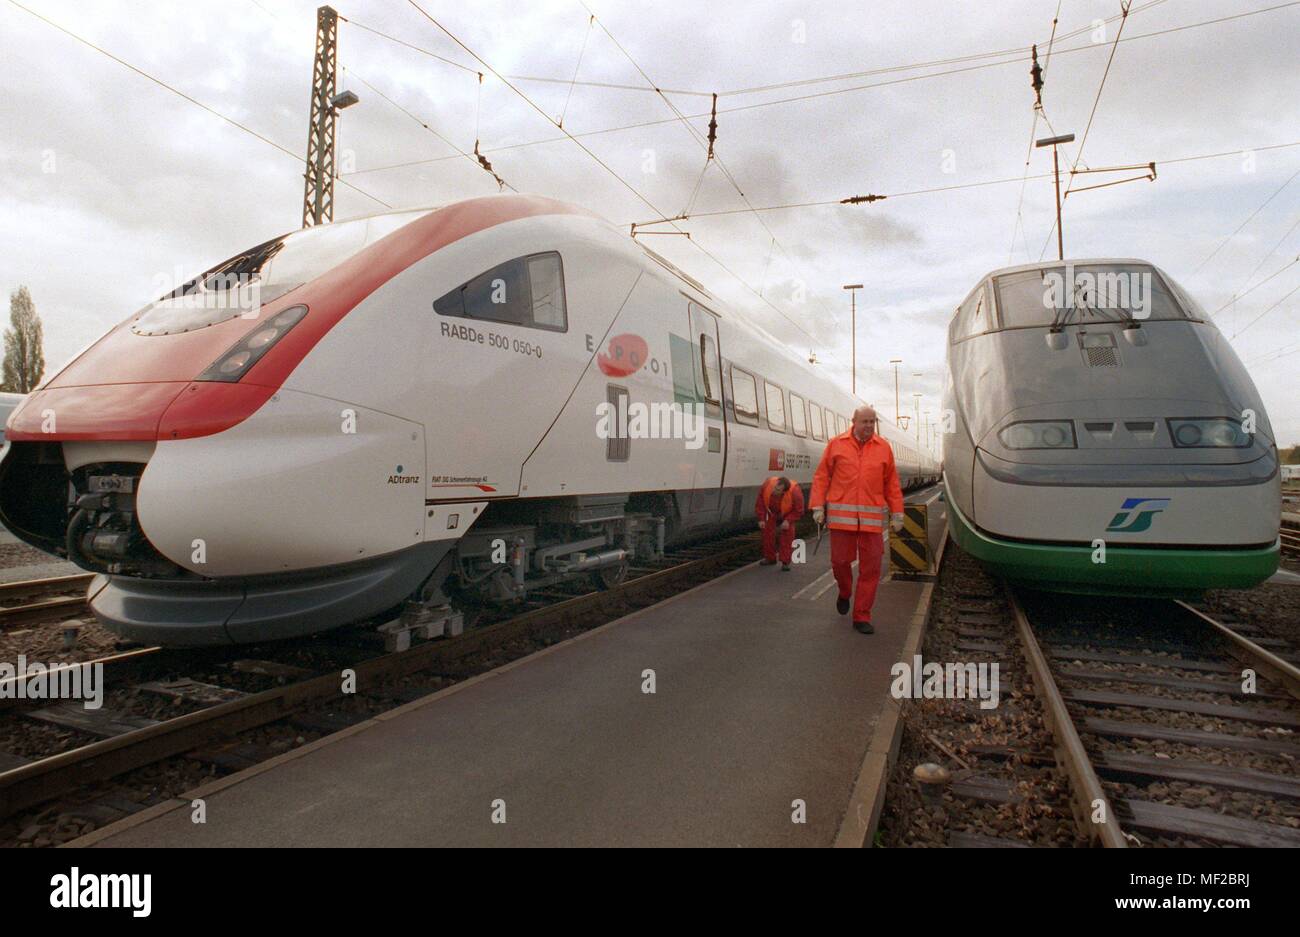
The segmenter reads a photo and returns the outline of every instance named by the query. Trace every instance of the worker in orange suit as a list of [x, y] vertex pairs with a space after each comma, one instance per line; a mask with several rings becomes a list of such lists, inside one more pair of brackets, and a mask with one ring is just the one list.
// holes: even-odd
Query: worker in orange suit
[[777, 562], [779, 545], [779, 555], [783, 571], [790, 571], [796, 522], [804, 513], [805, 504], [802, 490], [788, 478], [775, 476], [767, 479], [760, 489], [754, 510], [763, 533], [763, 558], [760, 565], [773, 565]]
[[[862, 634], [874, 633], [870, 615], [877, 591], [886, 522], [896, 534], [903, 525], [903, 498], [890, 443], [876, 433], [877, 415], [869, 405], [856, 409], [850, 429], [829, 441], [814, 476], [810, 500], [814, 519], [819, 526], [824, 523], [831, 533], [831, 564], [838, 590], [837, 611], [846, 615], [852, 606], [854, 628]], [[851, 566], [856, 557], [859, 565], [857, 583], [854, 591]]]

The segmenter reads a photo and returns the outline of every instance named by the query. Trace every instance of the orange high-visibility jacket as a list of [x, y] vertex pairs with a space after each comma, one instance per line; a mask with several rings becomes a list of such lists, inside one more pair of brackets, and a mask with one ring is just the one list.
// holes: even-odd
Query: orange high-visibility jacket
[[[796, 522], [803, 515], [804, 507], [804, 498], [801, 488], [791, 482], [780, 502], [780, 514], [784, 521]], [[755, 509], [756, 517], [760, 520], [766, 520], [770, 513], [770, 501], [772, 493], [780, 477], [774, 476], [767, 479], [761, 487], [757, 499]]]
[[859, 444], [850, 430], [829, 440], [814, 477], [809, 506], [813, 509], [824, 506], [827, 528], [845, 531], [883, 531], [888, 521], [888, 513], [903, 513], [903, 499], [892, 448], [878, 433], [864, 444]]

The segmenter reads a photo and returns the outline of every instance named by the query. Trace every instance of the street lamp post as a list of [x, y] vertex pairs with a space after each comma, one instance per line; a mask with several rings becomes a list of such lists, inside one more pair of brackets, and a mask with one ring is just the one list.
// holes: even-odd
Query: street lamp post
[[1056, 201], [1056, 224], [1058, 239], [1058, 259], [1063, 260], [1063, 234], [1061, 212], [1061, 196], [1059, 182], [1059, 170], [1058, 145], [1074, 141], [1074, 133], [1070, 133], [1037, 140], [1035, 144], [1036, 149], [1051, 145], [1053, 151], [1053, 155]]
[[856, 291], [863, 288], [863, 284], [857, 284], [843, 285], [843, 289], [850, 291], [851, 297], [852, 318], [851, 320], [852, 342], [851, 379], [851, 391], [856, 398]]
[[914, 398], [915, 416], [915, 427], [918, 450], [920, 447], [920, 434], [921, 430], [919, 401], [923, 395], [917, 391], [912, 394]]
[[901, 414], [899, 396], [899, 375], [898, 366], [902, 363], [902, 359], [890, 359], [890, 363], [894, 365], [895, 374], [896, 408], [895, 422], [898, 423]]

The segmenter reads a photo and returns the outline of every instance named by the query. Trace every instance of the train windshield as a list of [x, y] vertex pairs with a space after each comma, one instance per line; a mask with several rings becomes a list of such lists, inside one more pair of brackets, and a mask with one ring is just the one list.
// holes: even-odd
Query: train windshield
[[1058, 327], [1068, 324], [1162, 320], [1184, 320], [1186, 316], [1176, 296], [1158, 273], [1150, 265], [1130, 264], [1064, 264], [1057, 267], [1042, 268], [997, 276], [994, 281], [1001, 328]]
[[427, 213], [423, 210], [378, 215], [353, 221], [318, 226], [284, 235], [238, 254], [180, 286], [145, 309], [132, 324], [132, 331], [142, 335], [174, 334], [209, 326], [246, 313], [333, 269], [369, 245]]

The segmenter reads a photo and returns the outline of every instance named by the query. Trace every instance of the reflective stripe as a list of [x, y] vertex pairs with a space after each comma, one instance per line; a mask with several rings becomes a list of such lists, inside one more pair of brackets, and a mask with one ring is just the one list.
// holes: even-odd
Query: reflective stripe
[[855, 530], [864, 529], [883, 530], [885, 524], [884, 519], [862, 518], [838, 514], [829, 514], [827, 518], [827, 527], [834, 527], [839, 524], [843, 529]]
[[871, 505], [862, 505], [831, 503], [827, 502], [827, 509], [837, 510], [881, 513], [885, 511], [886, 507]]

